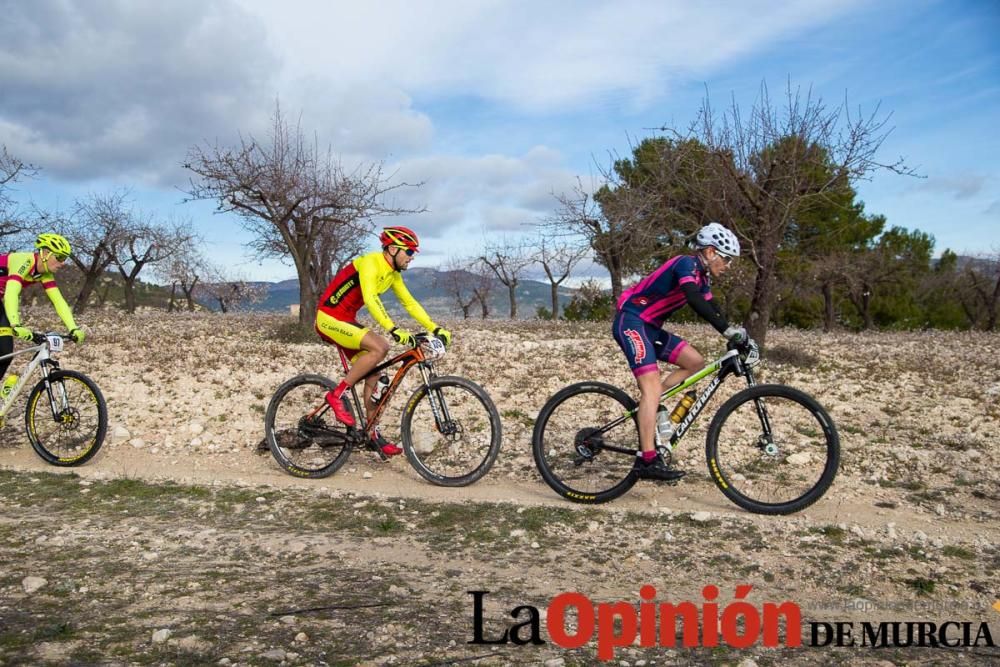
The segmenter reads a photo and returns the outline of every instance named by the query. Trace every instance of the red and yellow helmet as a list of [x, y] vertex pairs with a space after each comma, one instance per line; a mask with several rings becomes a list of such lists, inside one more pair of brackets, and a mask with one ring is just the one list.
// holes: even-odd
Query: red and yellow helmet
[[380, 236], [380, 241], [383, 248], [390, 246], [394, 246], [416, 251], [418, 250], [419, 242], [417, 235], [411, 229], [401, 226], [394, 226], [384, 228]]

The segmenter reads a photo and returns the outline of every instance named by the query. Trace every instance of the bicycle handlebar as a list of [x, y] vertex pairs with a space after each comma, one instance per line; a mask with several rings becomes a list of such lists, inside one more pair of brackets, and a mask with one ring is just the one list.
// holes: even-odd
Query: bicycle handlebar
[[71, 333], [53, 332], [42, 332], [32, 331], [32, 344], [41, 344], [45, 342], [48, 336], [53, 334], [57, 335], [65, 341], [76, 342], [73, 338]]

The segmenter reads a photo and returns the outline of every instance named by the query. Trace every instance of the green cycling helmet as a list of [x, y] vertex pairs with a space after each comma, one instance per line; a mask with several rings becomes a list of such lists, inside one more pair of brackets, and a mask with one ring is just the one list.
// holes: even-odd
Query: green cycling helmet
[[46, 249], [54, 253], [58, 260], [63, 261], [67, 259], [72, 253], [71, 246], [64, 236], [54, 233], [42, 233], [37, 238], [35, 245], [36, 249]]

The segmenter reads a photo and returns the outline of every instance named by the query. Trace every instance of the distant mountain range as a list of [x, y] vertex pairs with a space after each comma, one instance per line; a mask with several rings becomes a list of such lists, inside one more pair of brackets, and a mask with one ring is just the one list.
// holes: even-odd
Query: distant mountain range
[[[457, 303], [445, 293], [443, 288], [436, 285], [442, 275], [437, 269], [413, 268], [405, 272], [404, 276], [407, 287], [411, 293], [424, 307], [432, 317], [461, 317], [461, 311]], [[534, 318], [538, 307], [551, 308], [551, 289], [549, 283], [536, 280], [521, 279], [516, 290], [517, 298], [518, 316], [521, 320]], [[296, 278], [279, 282], [263, 282], [253, 283], [266, 289], [267, 295], [263, 301], [251, 306], [251, 310], [288, 312], [290, 306], [299, 302], [299, 285]], [[489, 302], [491, 317], [506, 317], [509, 313], [508, 288], [498, 282], [492, 291]], [[390, 289], [382, 296], [387, 309], [395, 316], [404, 312]], [[576, 292], [575, 288], [561, 288], [559, 290], [560, 308], [564, 307]], [[477, 302], [472, 308], [469, 316], [478, 318], [482, 314]], [[477, 279], [474, 275], [464, 271], [460, 271], [470, 283]]]

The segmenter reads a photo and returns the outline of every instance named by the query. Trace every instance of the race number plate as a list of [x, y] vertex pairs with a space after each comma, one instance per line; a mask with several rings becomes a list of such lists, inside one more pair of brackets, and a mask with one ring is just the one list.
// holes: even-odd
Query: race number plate
[[50, 351], [54, 353], [58, 353], [63, 351], [64, 343], [62, 336], [52, 333], [48, 333], [46, 336]]

